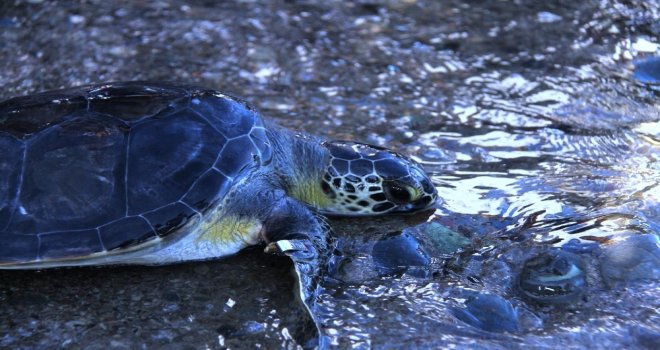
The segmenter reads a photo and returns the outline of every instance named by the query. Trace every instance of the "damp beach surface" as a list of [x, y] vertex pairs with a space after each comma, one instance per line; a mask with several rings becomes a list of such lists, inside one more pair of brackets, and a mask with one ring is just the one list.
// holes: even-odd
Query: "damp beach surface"
[[[249, 100], [266, 118], [289, 128], [330, 138], [354, 140], [390, 147], [419, 161], [431, 176], [442, 199], [434, 210], [423, 215], [374, 219], [333, 219], [338, 246], [324, 278], [316, 318], [334, 348], [456, 348], [482, 349], [539, 348], [655, 348], [660, 341], [659, 291], [660, 265], [660, 5], [652, 1], [344, 1], [131, 2], [119, 4], [109, 1], [61, 2], [33, 1], [5, 1], [0, 6], [0, 99], [83, 84], [129, 80], [167, 80], [221, 89]], [[158, 267], [116, 267], [0, 272], [0, 348], [251, 348], [294, 348], [314, 345], [316, 327], [296, 297], [296, 282], [289, 259], [265, 254], [259, 246], [223, 260]]]

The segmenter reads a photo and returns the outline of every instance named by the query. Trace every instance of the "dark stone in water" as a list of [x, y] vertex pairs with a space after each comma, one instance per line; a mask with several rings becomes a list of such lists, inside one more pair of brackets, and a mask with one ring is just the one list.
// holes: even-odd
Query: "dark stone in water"
[[650, 58], [636, 62], [635, 65], [634, 76], [640, 81], [644, 83], [655, 84], [660, 83], [660, 57], [652, 57]]
[[454, 231], [438, 223], [432, 222], [424, 225], [421, 232], [431, 240], [438, 253], [443, 254], [453, 254], [463, 250], [472, 242], [469, 239]]
[[660, 343], [660, 332], [639, 325], [635, 325], [630, 329], [630, 333], [635, 344], [644, 349], [656, 349]]
[[14, 19], [10, 18], [0, 18], [0, 28], [12, 28], [17, 27], [20, 25]]
[[600, 266], [601, 274], [606, 284], [611, 287], [620, 282], [625, 282], [643, 279], [652, 279], [656, 280], [660, 279], [660, 240], [656, 234], [645, 234], [632, 236], [605, 249], [600, 259]]
[[387, 236], [375, 243], [372, 252], [372, 256], [378, 272], [385, 275], [393, 274], [408, 273], [416, 277], [428, 277], [430, 273], [427, 268], [430, 263], [430, 258], [418, 241], [411, 235], [406, 232], [392, 236]]
[[519, 330], [518, 313], [516, 309], [512, 306], [510, 302], [497, 295], [481, 294], [477, 294], [466, 301], [466, 308], [453, 308], [452, 311], [455, 316], [462, 321], [470, 325], [489, 332], [509, 332], [513, 333]]
[[578, 255], [559, 250], [554, 250], [542, 253], [526, 261], [520, 275], [518, 286], [520, 292], [527, 300], [542, 304], [552, 304], [561, 305], [576, 303], [586, 291], [587, 285], [584, 264]]
[[592, 242], [583, 242], [578, 239], [572, 239], [565, 243], [562, 247], [562, 249], [571, 253], [580, 254], [587, 254], [592, 252], [599, 247], [598, 243]]

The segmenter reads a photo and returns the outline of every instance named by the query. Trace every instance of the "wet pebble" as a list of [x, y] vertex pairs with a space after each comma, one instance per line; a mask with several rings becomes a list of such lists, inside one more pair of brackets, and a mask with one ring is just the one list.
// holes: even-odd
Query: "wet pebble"
[[520, 274], [518, 286], [520, 292], [527, 300], [546, 305], [550, 304], [561, 305], [571, 304], [577, 302], [587, 290], [587, 284], [584, 264], [579, 256], [571, 253], [559, 250], [554, 250], [542, 253], [526, 261]]
[[131, 346], [127, 342], [114, 339], [112, 340], [111, 340], [109, 345], [111, 349], [131, 349]]
[[510, 302], [497, 295], [483, 294], [478, 294], [469, 298], [465, 303], [466, 308], [453, 308], [452, 311], [455, 316], [462, 321], [470, 325], [489, 332], [516, 332], [519, 328], [518, 315], [517, 311]]
[[598, 243], [592, 242], [583, 242], [578, 239], [572, 239], [565, 243], [562, 247], [562, 249], [571, 253], [580, 254], [587, 254], [592, 252], [598, 248]]
[[416, 277], [428, 277], [430, 273], [427, 268], [430, 264], [430, 258], [418, 241], [408, 233], [404, 232], [393, 236], [386, 236], [374, 244], [372, 255], [378, 272], [385, 275], [403, 273], [408, 273]]
[[636, 62], [635, 65], [634, 74], [635, 78], [644, 83], [652, 84], [656, 84], [660, 83], [660, 57], [652, 57]]
[[538, 315], [531, 311], [523, 307], [517, 307], [516, 310], [518, 314], [518, 318], [519, 328], [522, 331], [540, 330], [544, 328], [544, 320]]
[[600, 258], [600, 266], [601, 274], [606, 284], [611, 287], [621, 282], [633, 281], [643, 279], [649, 279], [656, 280], [660, 279], [660, 241], [657, 235], [653, 234], [631, 236], [606, 248]]
[[179, 310], [179, 305], [175, 303], [168, 303], [162, 307], [162, 311], [166, 313], [173, 313]]
[[87, 321], [82, 319], [74, 319], [64, 323], [65, 326], [69, 328], [72, 328], [83, 327], [89, 324], [90, 322]]
[[250, 334], [252, 334], [259, 333], [265, 331], [266, 327], [265, 327], [264, 323], [262, 323], [254, 321], [249, 321], [244, 324], [245, 331]]
[[537, 13], [537, 18], [538, 22], [543, 23], [551, 23], [555, 22], [563, 20], [562, 19], [562, 17], [553, 13], [545, 11], [544, 11]]
[[0, 28], [7, 28], [18, 27], [19, 25], [20, 24], [13, 19], [11, 18], [0, 18]]
[[471, 241], [469, 239], [458, 233], [453, 231], [446, 227], [436, 222], [430, 222], [432, 223], [425, 224], [422, 229], [422, 233], [431, 240], [436, 250], [441, 254], [453, 254], [462, 250], [469, 245]]
[[151, 338], [154, 340], [160, 342], [170, 342], [176, 337], [176, 333], [169, 329], [157, 329], [152, 333]]
[[130, 295], [130, 300], [134, 302], [138, 302], [142, 300], [143, 296], [139, 291], [137, 291]]
[[439, 148], [431, 147], [426, 149], [420, 153], [420, 157], [425, 161], [436, 163], [453, 162], [457, 159], [455, 155]]
[[637, 345], [644, 349], [656, 349], [660, 343], [660, 334], [657, 330], [653, 330], [643, 326], [635, 325], [630, 330], [630, 334], [636, 345]]

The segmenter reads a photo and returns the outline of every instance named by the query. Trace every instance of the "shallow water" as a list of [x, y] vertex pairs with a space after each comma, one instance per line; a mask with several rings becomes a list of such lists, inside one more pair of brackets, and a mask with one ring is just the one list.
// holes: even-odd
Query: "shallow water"
[[[338, 251], [322, 287], [317, 318], [332, 343], [341, 348], [536, 347], [653, 348], [660, 340], [658, 305], [660, 269], [660, 108], [659, 104], [660, 8], [654, 1], [518, 1], [409, 1], [381, 2], [239, 2], [217, 5], [212, 2], [141, 2], [120, 8], [107, 1], [90, 1], [81, 6], [38, 1], [0, 4], [0, 98], [86, 83], [119, 80], [161, 79], [193, 82], [230, 91], [251, 101], [268, 117], [284, 125], [328, 137], [357, 140], [395, 148], [422, 163], [431, 175], [443, 200], [432, 215], [421, 223], [401, 217], [377, 224], [361, 220], [341, 220], [337, 223]], [[77, 269], [35, 273], [0, 272], [0, 347], [108, 346], [130, 348], [161, 346], [211, 348], [295, 347], [313, 344], [314, 331], [293, 296], [294, 283], [287, 260], [265, 257], [257, 249], [223, 261], [150, 269]], [[520, 286], [539, 275], [547, 294], [526, 293]], [[549, 286], [562, 277], [571, 283]], [[242, 311], [231, 313], [230, 300]]]

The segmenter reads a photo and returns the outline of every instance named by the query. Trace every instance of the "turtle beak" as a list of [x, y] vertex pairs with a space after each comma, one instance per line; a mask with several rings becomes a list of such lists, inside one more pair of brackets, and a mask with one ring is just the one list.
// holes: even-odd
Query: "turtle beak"
[[416, 201], [406, 205], [404, 211], [417, 211], [431, 208], [436, 204], [437, 196], [434, 191], [433, 195], [426, 194]]
[[420, 189], [423, 194], [420, 198], [416, 200], [411, 203], [406, 205], [405, 210], [408, 211], [413, 211], [427, 209], [433, 207], [436, 203], [438, 198], [437, 191], [435, 187], [428, 176], [422, 172], [414, 169], [418, 171], [412, 171], [411, 173], [416, 181], [417, 183], [417, 188]]

